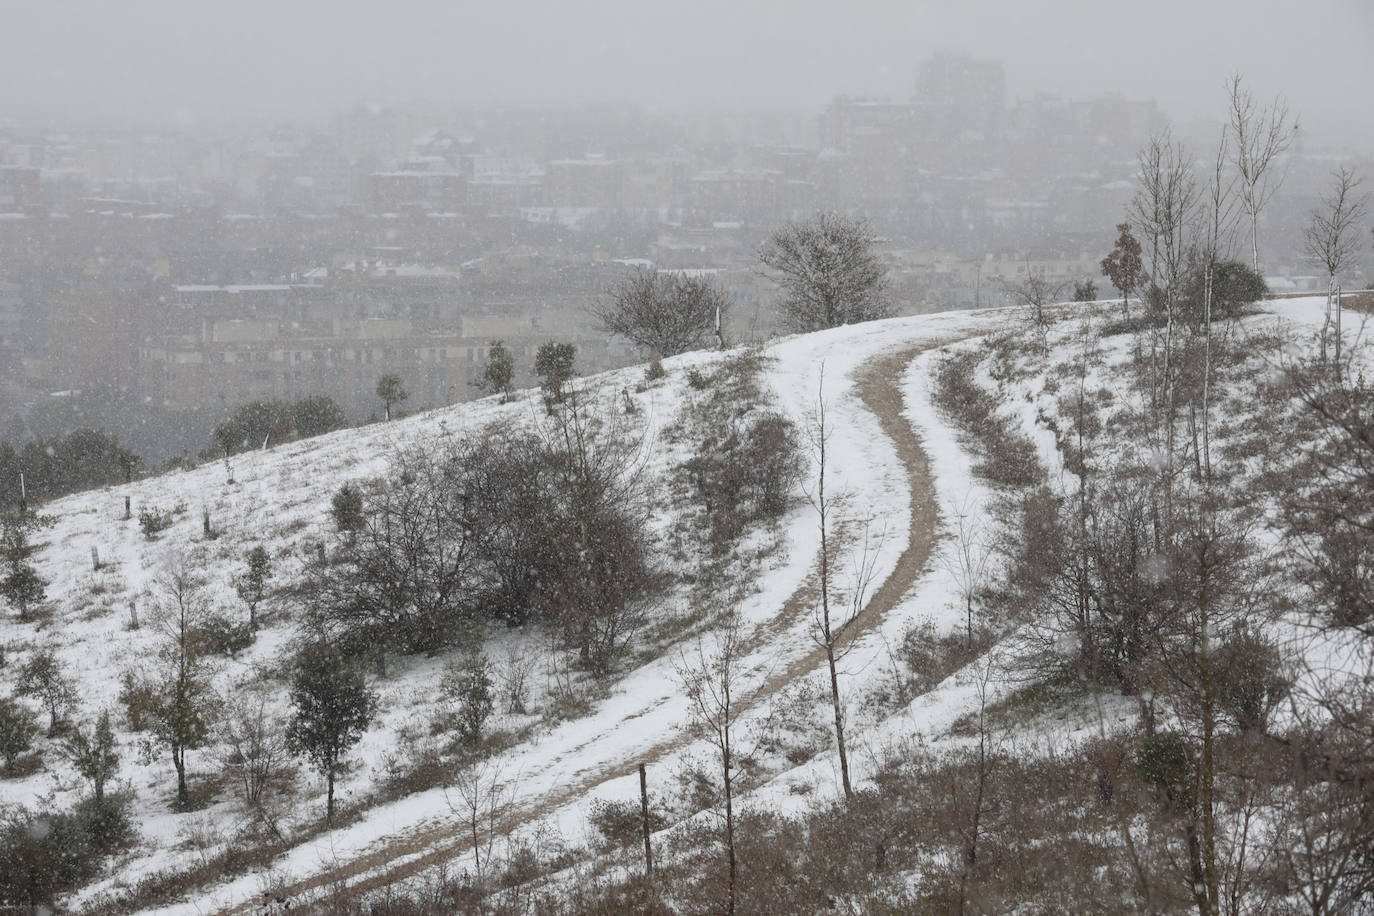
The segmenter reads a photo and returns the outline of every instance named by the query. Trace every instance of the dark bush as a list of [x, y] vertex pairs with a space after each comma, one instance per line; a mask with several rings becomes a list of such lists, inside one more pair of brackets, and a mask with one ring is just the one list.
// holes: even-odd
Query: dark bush
[[1184, 738], [1174, 732], [1163, 732], [1143, 737], [1134, 757], [1135, 774], [1159, 797], [1172, 803], [1187, 803], [1191, 798], [1194, 762], [1192, 752]]
[[39, 729], [37, 718], [28, 708], [9, 698], [0, 698], [0, 760], [7, 772], [13, 768], [17, 757], [31, 747], [32, 741]]
[[26, 908], [35, 913], [41, 906], [54, 906], [58, 896], [93, 878], [98, 870], [100, 853], [93, 845], [80, 818], [67, 812], [32, 812], [21, 808], [9, 810], [0, 824], [0, 907]]
[[324, 434], [343, 428], [348, 424], [343, 410], [333, 399], [325, 395], [313, 395], [298, 400], [289, 407], [295, 435], [302, 438]]
[[[604, 848], [612, 849], [630, 847], [642, 842], [643, 818], [639, 801], [611, 801], [599, 800], [593, 803], [588, 819], [591, 827], [596, 831]], [[659, 831], [668, 825], [666, 819], [651, 806], [648, 820], [651, 831]]]
[[161, 510], [157, 507], [142, 507], [139, 511], [139, 521], [140, 527], [146, 539], [154, 540], [159, 533], [171, 527], [174, 520], [173, 512]]
[[248, 621], [238, 621], [225, 614], [212, 614], [197, 626], [191, 633], [198, 654], [220, 654], [232, 657], [238, 652], [251, 646], [254, 640], [254, 631]]
[[[1235, 261], [1220, 261], [1213, 266], [1211, 319], [1220, 320], [1239, 316], [1245, 308], [1268, 296], [1269, 291], [1262, 277], [1246, 264]], [[1191, 324], [1200, 324], [1204, 317], [1206, 284], [1205, 267], [1202, 263], [1193, 263], [1190, 267], [1180, 299], [1183, 315]]]
[[706, 529], [713, 552], [723, 555], [751, 524], [783, 514], [806, 466], [795, 424], [768, 407], [768, 397], [757, 382], [761, 364], [756, 357], [746, 356], [723, 362], [702, 386], [709, 394], [691, 406], [669, 435], [689, 439], [693, 455], [677, 469], [677, 486], [699, 507], [699, 522]]
[[342, 484], [332, 497], [330, 513], [337, 529], [341, 533], [350, 534], [361, 530], [365, 523], [363, 493], [359, 487], [350, 483]]
[[121, 685], [118, 700], [124, 709], [126, 722], [132, 731], [149, 731], [156, 727], [157, 721], [156, 716], [161, 702], [158, 689], [148, 680], [132, 669], [127, 669], [121, 673], [120, 681]]
[[1250, 628], [1242, 626], [1217, 649], [1213, 660], [1218, 705], [1222, 713], [1242, 731], [1266, 732], [1272, 712], [1288, 695], [1290, 680], [1286, 674], [1278, 646]]
[[93, 851], [100, 855], [108, 855], [123, 851], [132, 846], [137, 837], [137, 830], [131, 815], [132, 796], [121, 794], [107, 794], [100, 798], [88, 797], [78, 803], [73, 812]]

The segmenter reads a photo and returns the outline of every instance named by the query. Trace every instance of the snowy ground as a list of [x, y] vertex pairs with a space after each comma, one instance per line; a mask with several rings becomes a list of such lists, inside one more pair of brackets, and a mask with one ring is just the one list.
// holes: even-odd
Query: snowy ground
[[[120, 671], [151, 657], [157, 641], [156, 627], [128, 628], [131, 600], [147, 622], [156, 606], [158, 571], [178, 553], [204, 572], [207, 602], [238, 611], [231, 583], [248, 548], [261, 539], [276, 560], [279, 584], [297, 579], [328, 529], [328, 498], [342, 482], [381, 474], [392, 451], [406, 443], [474, 428], [494, 420], [538, 422], [538, 399], [531, 393], [506, 406], [491, 399], [236, 457], [231, 485], [222, 464], [59, 500], [43, 510], [57, 519], [35, 561], [48, 586], [53, 615], [42, 627], [0, 619], [0, 639], [17, 663], [29, 647], [54, 646], [69, 670], [80, 674], [81, 719], [92, 719], [102, 707], [116, 710]], [[870, 518], [885, 534], [875, 558], [876, 584], [891, 574], [912, 532], [909, 471], [857, 392], [856, 375], [883, 353], [923, 349], [893, 382], [900, 385], [906, 418], [922, 440], [941, 520], [946, 526], [960, 514], [980, 522], [989, 494], [970, 474], [971, 460], [929, 400], [930, 365], [938, 345], [1009, 325], [1010, 313], [995, 311], [895, 319], [785, 339], [770, 346], [766, 376], [782, 407], [803, 425], [823, 397], [831, 433], [829, 490], [848, 494], [847, 519]], [[636, 763], [646, 760], [657, 780], [703, 750], [681, 734], [688, 713], [674, 674], [675, 652], [625, 673], [589, 716], [534, 731], [530, 740], [499, 755], [491, 764], [519, 810], [575, 842], [584, 836], [587, 812], [596, 799], [622, 800], [637, 797]], [[914, 619], [929, 618], [942, 633], [962, 625], [955, 584], [946, 563], [935, 556], [897, 604], [860, 635], [844, 662], [856, 778], [861, 783], [895, 743], [948, 741], [948, 725], [978, 703], [976, 664], [894, 713], [875, 718], [856, 709], [865, 693], [890, 675], [891, 649]], [[354, 880], [392, 872], [456, 831], [455, 819], [444, 790], [430, 790], [367, 810], [357, 821], [292, 848], [264, 871], [221, 883], [163, 912], [210, 913], [254, 899], [264, 889], [338, 869]], [[786, 671], [805, 681], [819, 670], [803, 664], [814, 652], [809, 613], [788, 600], [805, 589], [819, 542], [814, 512], [801, 498], [783, 525], [783, 545], [753, 594], [737, 610], [757, 638], [746, 662], [746, 690], [758, 691]], [[229, 831], [241, 813], [228, 788], [202, 812], [172, 812], [172, 769], [165, 755], [141, 762], [135, 734], [121, 733], [126, 787], [136, 794], [142, 841], [111, 877], [82, 893], [81, 900], [163, 868], [193, 862], [192, 835]], [[354, 754], [360, 764], [340, 786], [346, 800], [378, 779], [398, 738], [423, 726], [443, 659], [409, 661], [381, 683], [383, 718]], [[835, 756], [827, 752], [772, 777], [749, 801], [791, 811], [839, 788]], [[217, 664], [216, 689], [228, 694], [274, 670], [292, 632], [286, 623], [266, 626], [252, 649]], [[43, 770], [25, 779], [0, 782], [0, 802], [66, 806], [82, 791], [74, 773], [49, 752]], [[667, 360], [668, 379], [634, 396], [651, 434], [668, 423], [692, 394], [684, 379], [686, 367], [720, 358], [708, 353]], [[1061, 474], [1053, 438], [1036, 420], [1038, 391], [1009, 399], [1055, 475]], [[143, 539], [136, 519], [140, 506], [186, 507], [173, 527], [153, 543]], [[1320, 299], [1277, 302], [1275, 309], [1287, 320], [1307, 323], [1320, 314]], [[603, 391], [635, 391], [643, 372], [634, 368], [596, 378]], [[322, 807], [322, 787], [306, 777], [301, 817], [315, 816]], [[191, 753], [194, 783], [217, 769], [209, 749]], [[680, 456], [655, 447], [649, 472], [659, 473]], [[1052, 741], [1093, 726], [1066, 720], [1061, 733], [1021, 738]], [[209, 541], [201, 535], [203, 506], [221, 536]], [[132, 497], [134, 520], [123, 520], [124, 495]], [[105, 568], [91, 571], [91, 547], [98, 549]], [[0, 675], [0, 684], [11, 685], [13, 665]], [[760, 701], [750, 715], [763, 716], [769, 709]]]

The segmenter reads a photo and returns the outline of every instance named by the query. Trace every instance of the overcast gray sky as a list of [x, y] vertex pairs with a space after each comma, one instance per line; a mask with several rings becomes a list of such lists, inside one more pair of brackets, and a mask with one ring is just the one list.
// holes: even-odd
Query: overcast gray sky
[[817, 110], [838, 93], [906, 96], [919, 58], [941, 48], [1004, 60], [1012, 98], [1040, 90], [1081, 97], [1108, 90], [1157, 99], [1181, 120], [1222, 113], [1224, 76], [1239, 68], [1261, 96], [1283, 91], [1319, 140], [1345, 134], [1369, 143], [1374, 134], [1374, 0], [800, 0], [127, 0], [4, 0], [0, 26], [0, 118], [168, 122], [179, 116], [210, 123], [231, 117], [325, 115], [359, 97], [510, 103], [629, 101], [665, 110]]

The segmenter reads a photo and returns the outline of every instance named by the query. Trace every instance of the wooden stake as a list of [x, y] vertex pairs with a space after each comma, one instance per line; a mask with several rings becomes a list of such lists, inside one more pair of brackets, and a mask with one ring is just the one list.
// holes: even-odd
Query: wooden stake
[[641, 816], [646, 870], [646, 874], [651, 876], [653, 872], [653, 865], [647, 789], [647, 780], [645, 764], [639, 763], [639, 774], [641, 793]]

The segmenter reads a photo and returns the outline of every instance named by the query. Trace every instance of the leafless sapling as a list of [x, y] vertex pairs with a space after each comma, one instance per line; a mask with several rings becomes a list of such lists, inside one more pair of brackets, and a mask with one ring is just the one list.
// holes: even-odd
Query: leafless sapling
[[458, 770], [451, 781], [443, 790], [449, 809], [461, 817], [471, 846], [476, 884], [481, 885], [490, 866], [499, 831], [509, 804], [511, 790], [505, 779], [504, 771], [490, 759], [468, 762]]
[[1358, 225], [1366, 214], [1367, 196], [1359, 192], [1362, 179], [1351, 169], [1342, 166], [1333, 174], [1331, 190], [1312, 214], [1304, 233], [1306, 252], [1326, 273], [1328, 283], [1326, 310], [1320, 340], [1322, 361], [1326, 361], [1328, 338], [1334, 340], [1335, 360], [1339, 366], [1341, 355], [1341, 312], [1339, 279], [1342, 272], [1350, 268], [1360, 244]]
[[1025, 278], [1004, 281], [1004, 288], [1013, 301], [1023, 308], [1028, 322], [1036, 332], [1043, 334], [1047, 330], [1049, 323], [1048, 307], [1059, 299], [1065, 286], [1063, 282], [1056, 283], [1047, 278], [1043, 270], [1037, 270], [1027, 261], [1025, 265]]
[[842, 637], [863, 610], [873, 576], [881, 536], [873, 532], [870, 520], [862, 522], [862, 537], [853, 554], [854, 572], [847, 595], [835, 588], [835, 570], [840, 551], [836, 542], [836, 510], [845, 501], [827, 490], [829, 428], [827, 424], [827, 404], [823, 394], [824, 374], [822, 367], [821, 390], [807, 426], [817, 473], [815, 490], [806, 494], [817, 514], [820, 538], [819, 565], [819, 604], [813, 608], [811, 636], [826, 655], [830, 694], [842, 787], [847, 801], [853, 798], [845, 730], [844, 706], [840, 684], [839, 662], [847, 652]]
[[736, 912], [738, 877], [734, 800], [737, 758], [737, 740], [736, 727], [744, 710], [740, 695], [741, 664], [744, 653], [743, 628], [738, 616], [731, 610], [709, 635], [699, 640], [691, 653], [683, 652], [675, 665], [677, 677], [689, 704], [688, 730], [709, 742], [717, 756], [722, 775], [722, 791], [724, 803], [724, 824], [723, 843], [727, 867], [726, 912], [732, 916]]
[[967, 506], [954, 515], [953, 545], [940, 553], [941, 563], [954, 579], [965, 618], [967, 648], [972, 649], [975, 607], [986, 586], [993, 557], [992, 545], [984, 533], [980, 523]]
[[1237, 176], [1240, 200], [1250, 224], [1253, 268], [1257, 274], [1261, 273], [1258, 242], [1258, 223], [1260, 213], [1280, 187], [1284, 178], [1279, 161], [1297, 137], [1299, 123], [1290, 114], [1287, 104], [1280, 96], [1267, 105], [1260, 105], [1244, 85], [1241, 73], [1231, 74], [1227, 83], [1230, 111], [1229, 127], [1233, 140], [1230, 157]]

